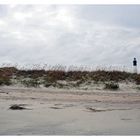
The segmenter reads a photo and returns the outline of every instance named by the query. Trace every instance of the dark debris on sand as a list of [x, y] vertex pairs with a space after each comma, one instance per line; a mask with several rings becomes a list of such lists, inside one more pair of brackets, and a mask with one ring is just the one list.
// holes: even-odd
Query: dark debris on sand
[[26, 104], [13, 104], [15, 105], [11, 105], [9, 108], [9, 109], [14, 110], [24, 110], [28, 108], [22, 107]]
[[105, 110], [95, 109], [90, 107], [85, 108], [89, 110], [89, 111], [96, 112], [102, 112], [107, 110]]
[[49, 107], [52, 109], [62, 109], [64, 108], [56, 107]]

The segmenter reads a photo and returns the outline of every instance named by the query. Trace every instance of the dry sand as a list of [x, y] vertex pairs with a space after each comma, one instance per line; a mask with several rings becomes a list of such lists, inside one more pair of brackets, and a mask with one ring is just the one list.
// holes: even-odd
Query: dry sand
[[[39, 88], [7, 87], [0, 87], [0, 135], [140, 135], [140, 91], [117, 91], [95, 90], [87, 90], [89, 91], [81, 90], [72, 90]], [[28, 109], [24, 110], [10, 110], [9, 107], [14, 104], [23, 104]]]

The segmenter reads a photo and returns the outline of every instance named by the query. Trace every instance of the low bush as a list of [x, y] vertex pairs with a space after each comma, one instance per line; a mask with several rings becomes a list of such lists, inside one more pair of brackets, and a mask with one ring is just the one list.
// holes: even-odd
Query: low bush
[[136, 84], [139, 85], [140, 85], [140, 74], [136, 75], [135, 74], [134, 79]]
[[117, 83], [112, 82], [110, 83], [105, 83], [105, 89], [115, 90], [119, 89], [119, 84]]
[[45, 82], [43, 83], [44, 87], [48, 87], [52, 86], [52, 83]]
[[8, 86], [12, 84], [11, 80], [10, 79], [10, 78], [5, 77], [1, 77], [0, 80], [0, 86], [5, 85], [7, 85]]
[[20, 82], [26, 87], [39, 87], [40, 83], [37, 79], [32, 79], [28, 80], [24, 80]]
[[65, 78], [65, 72], [63, 71], [50, 71], [52, 70], [46, 72], [45, 80], [52, 83], [57, 81], [58, 80], [64, 80]]

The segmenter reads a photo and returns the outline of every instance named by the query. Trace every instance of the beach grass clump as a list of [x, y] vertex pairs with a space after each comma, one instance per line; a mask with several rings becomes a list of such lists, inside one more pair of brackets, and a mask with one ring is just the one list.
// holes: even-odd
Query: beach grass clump
[[14, 67], [3, 67], [1, 68], [0, 69], [0, 77], [11, 77], [16, 74], [16, 72], [19, 70]]
[[51, 87], [61, 88], [65, 88], [65, 84], [56, 82], [49, 82], [45, 81], [43, 85], [45, 85], [43, 86], [47, 88], [53, 86]]
[[29, 79], [27, 80], [25, 79], [21, 81], [21, 85], [22, 84], [26, 87], [39, 87], [40, 83], [38, 79]]
[[118, 90], [119, 88], [119, 84], [118, 83], [110, 82], [109, 83], [105, 83], [105, 89], [114, 90]]
[[140, 87], [136, 87], [137, 90], [140, 90]]
[[40, 77], [42, 77], [46, 75], [46, 71], [44, 70], [39, 70], [35, 69], [37, 70], [18, 70], [16, 74], [17, 77], [21, 77], [28, 78], [36, 79]]
[[88, 73], [88, 74], [90, 78], [91, 79], [96, 82], [104, 82], [109, 81], [107, 82], [111, 81], [118, 82], [127, 80], [131, 80], [133, 78], [132, 75], [134, 74], [126, 72], [117, 71], [113, 70], [115, 71], [112, 71], [98, 70], [97, 71], [93, 71]]
[[137, 85], [140, 85], [140, 74], [138, 74], [134, 76], [134, 80]]
[[90, 77], [90, 74], [89, 76], [90, 72], [84, 71], [69, 71], [67, 72], [66, 73], [66, 79], [70, 81], [79, 81], [77, 80], [83, 81], [89, 78], [87, 77]]
[[51, 83], [58, 81], [56, 80], [65, 80], [66, 76], [65, 78], [65, 71], [61, 71], [57, 70], [59, 71], [53, 70], [48, 70], [50, 71], [46, 71], [46, 75], [44, 79], [48, 82], [52, 82]]
[[47, 81], [43, 82], [44, 87], [47, 87], [45, 88], [52, 86], [52, 83], [46, 82]]
[[12, 84], [11, 79], [7, 77], [0, 77], [0, 86], [4, 85], [9, 86]]

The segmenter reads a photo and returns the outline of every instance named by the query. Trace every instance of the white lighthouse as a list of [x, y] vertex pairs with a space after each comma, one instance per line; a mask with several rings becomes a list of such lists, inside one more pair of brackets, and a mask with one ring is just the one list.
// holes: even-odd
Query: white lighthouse
[[133, 63], [133, 72], [136, 73], [137, 73], [137, 62], [136, 58], [134, 58]]

